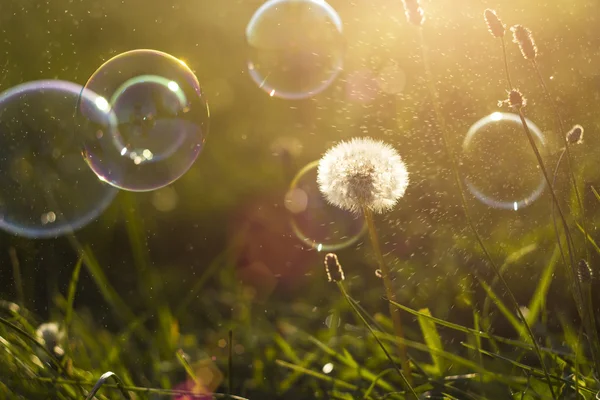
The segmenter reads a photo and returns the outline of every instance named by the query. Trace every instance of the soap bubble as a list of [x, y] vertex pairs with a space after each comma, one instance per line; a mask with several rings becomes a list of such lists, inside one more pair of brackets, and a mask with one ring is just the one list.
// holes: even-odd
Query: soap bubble
[[[99, 180], [86, 164], [81, 154], [81, 146], [83, 138], [105, 130], [112, 125], [112, 115], [94, 105], [102, 101], [99, 96], [77, 84], [56, 80], [42, 80], [22, 84], [0, 93], [0, 228], [11, 233], [32, 238], [44, 238], [55, 237], [79, 229], [97, 217], [114, 200], [117, 190]], [[85, 104], [89, 111], [87, 120], [83, 123], [76, 115], [77, 104]]]
[[333, 8], [323, 0], [269, 0], [256, 11], [246, 28], [246, 36], [250, 49], [250, 59], [248, 63], [249, 74], [259, 87], [271, 95], [286, 99], [301, 99], [310, 97], [323, 91], [335, 80], [342, 68], [344, 48], [341, 19]]
[[[84, 149], [85, 158], [92, 169], [101, 179], [118, 188], [131, 191], [150, 191], [166, 186], [178, 179], [190, 168], [203, 148], [208, 130], [209, 113], [198, 80], [185, 63], [168, 54], [153, 50], [132, 50], [116, 56], [106, 62], [88, 80], [86, 87], [106, 99], [104, 106], [116, 115], [116, 124], [109, 134], [102, 134], [87, 138]], [[88, 111], [84, 103], [80, 108], [81, 114], [86, 118]]]
[[347, 247], [357, 242], [366, 231], [366, 225], [362, 214], [355, 214], [342, 210], [327, 203], [319, 190], [317, 182], [317, 171], [318, 161], [314, 161], [305, 166], [294, 178], [285, 197], [285, 206], [291, 215], [291, 225], [295, 234], [302, 242], [319, 251], [336, 251]]
[[[518, 114], [495, 112], [476, 122], [469, 130], [463, 142], [462, 166], [465, 170], [465, 182], [468, 189], [479, 201], [493, 208], [511, 210], [516, 211], [531, 204], [540, 197], [546, 187], [546, 183], [522, 126], [520, 118]], [[533, 134], [538, 147], [542, 152], [545, 148], [547, 142], [542, 132], [532, 121], [526, 120], [528, 126]]]

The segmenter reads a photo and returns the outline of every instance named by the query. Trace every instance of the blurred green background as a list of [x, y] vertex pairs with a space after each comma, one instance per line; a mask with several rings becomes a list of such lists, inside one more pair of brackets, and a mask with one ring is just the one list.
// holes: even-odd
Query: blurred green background
[[[239, 370], [238, 393], [250, 393], [261, 385], [252, 379], [259, 353], [271, 348], [274, 332], [285, 332], [285, 321], [313, 333], [328, 329], [326, 321], [341, 300], [338, 291], [327, 282], [323, 266], [323, 254], [301, 242], [290, 228], [284, 197], [296, 172], [339, 140], [366, 135], [392, 143], [406, 161], [412, 180], [406, 195], [392, 212], [377, 218], [386, 258], [396, 270], [400, 302], [414, 308], [429, 307], [433, 315], [459, 323], [470, 323], [472, 304], [480, 307], [485, 296], [476, 278], [491, 281], [492, 275], [466, 226], [427, 92], [417, 29], [406, 22], [400, 0], [329, 1], [342, 18], [346, 48], [343, 72], [328, 89], [308, 100], [290, 101], [267, 96], [248, 76], [245, 26], [262, 1], [61, 0], [44, 2], [8, 0], [0, 4], [0, 90], [35, 79], [63, 79], [82, 84], [106, 59], [134, 48], [153, 48], [181, 58], [194, 70], [204, 90], [212, 113], [206, 147], [190, 171], [171, 186], [151, 193], [121, 193], [103, 216], [75, 234], [79, 242], [91, 249], [108, 280], [136, 315], [149, 315], [148, 329], [159, 329], [161, 307], [182, 311], [172, 316], [180, 333], [196, 338], [193, 347], [223, 366], [226, 351], [222, 342], [230, 328], [239, 344], [235, 356]], [[600, 3], [596, 1], [539, 1], [423, 0], [426, 17], [424, 32], [454, 151], [460, 155], [462, 141], [471, 124], [499, 109], [497, 102], [506, 96], [500, 43], [489, 34], [482, 17], [484, 8], [493, 8], [508, 26], [519, 23], [531, 29], [539, 48], [538, 64], [568, 126], [578, 123], [585, 127], [585, 143], [573, 150], [575, 170], [583, 189], [590, 233], [598, 240], [599, 206], [589, 186], [598, 184], [600, 81]], [[56, 293], [65, 294], [78, 255], [68, 239], [30, 240], [0, 233], [0, 298], [23, 302], [42, 321], [57, 319]], [[543, 268], [548, 264], [556, 245], [549, 215], [550, 199], [547, 190], [534, 204], [517, 212], [491, 209], [468, 194], [469, 205], [488, 247], [499, 264], [514, 252], [527, 247], [530, 251], [506, 271], [507, 280], [520, 302], [527, 304]], [[529, 100], [526, 115], [542, 129], [548, 141], [544, 158], [552, 171], [561, 151], [555, 119], [531, 68], [514, 44], [507, 42], [508, 57], [513, 80]], [[337, 252], [345, 270], [350, 290], [370, 313], [386, 312], [368, 240]], [[83, 269], [74, 308], [89, 317], [101, 331], [118, 332], [125, 328], [87, 269]], [[560, 262], [548, 298], [548, 328], [551, 332], [559, 314], [577, 321]], [[387, 66], [400, 85], [391, 94], [376, 79]], [[160, 373], [146, 371], [142, 359], [128, 362], [144, 371], [149, 386], [160, 383]], [[14, 281], [10, 248], [20, 262], [23, 296]], [[513, 329], [499, 316], [492, 325], [497, 333], [514, 337]], [[277, 382], [286, 372], [269, 365], [263, 380]], [[561, 198], [569, 198], [568, 180], [563, 172], [556, 183]], [[527, 161], [516, 157], [503, 167], [508, 171], [527, 167]], [[482, 167], [496, 154], [480, 154]], [[161, 354], [157, 359], [170, 360], [174, 354]], [[342, 327], [351, 319], [342, 313]], [[310, 342], [297, 344], [310, 350]]]

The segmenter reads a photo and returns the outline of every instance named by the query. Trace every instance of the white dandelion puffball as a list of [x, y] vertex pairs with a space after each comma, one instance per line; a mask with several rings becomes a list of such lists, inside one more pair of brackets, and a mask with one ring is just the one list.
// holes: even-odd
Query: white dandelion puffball
[[400, 156], [394, 148], [384, 142], [368, 138], [356, 138], [341, 142], [329, 149], [319, 161], [317, 181], [321, 192], [329, 203], [342, 209], [354, 212], [360, 212], [365, 207], [376, 213], [381, 213], [390, 210], [404, 194], [409, 182], [408, 172], [404, 163]]

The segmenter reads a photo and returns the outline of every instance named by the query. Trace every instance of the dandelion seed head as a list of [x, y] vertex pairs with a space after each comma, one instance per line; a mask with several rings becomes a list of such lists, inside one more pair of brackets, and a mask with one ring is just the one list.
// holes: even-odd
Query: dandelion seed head
[[409, 177], [405, 164], [394, 148], [384, 142], [368, 138], [355, 138], [348, 141], [341, 142], [328, 150], [319, 162], [317, 180], [320, 190], [328, 202], [342, 209], [354, 212], [361, 212], [365, 207], [376, 213], [381, 213], [390, 210], [404, 194], [409, 182]]
[[484, 12], [484, 18], [487, 25], [489, 32], [496, 38], [500, 38], [505, 36], [506, 27], [501, 21], [494, 10], [490, 9], [486, 9]]
[[525, 27], [521, 25], [515, 25], [510, 29], [513, 33], [513, 42], [518, 44], [522, 54], [525, 59], [533, 61], [537, 56], [537, 47], [534, 41], [531, 31]]
[[573, 126], [566, 136], [567, 142], [569, 144], [581, 144], [583, 141], [583, 136], [584, 130], [582, 126], [578, 124], [574, 126]]

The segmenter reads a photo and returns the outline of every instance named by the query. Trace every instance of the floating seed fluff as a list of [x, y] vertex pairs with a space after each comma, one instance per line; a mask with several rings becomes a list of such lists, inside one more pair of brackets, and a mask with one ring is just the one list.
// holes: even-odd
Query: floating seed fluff
[[384, 142], [367, 138], [355, 138], [348, 141], [341, 142], [328, 150], [319, 162], [317, 179], [320, 190], [328, 202], [342, 209], [354, 212], [360, 212], [365, 207], [376, 213], [380, 213], [390, 210], [404, 194], [409, 182], [409, 177], [405, 164], [394, 148]]

